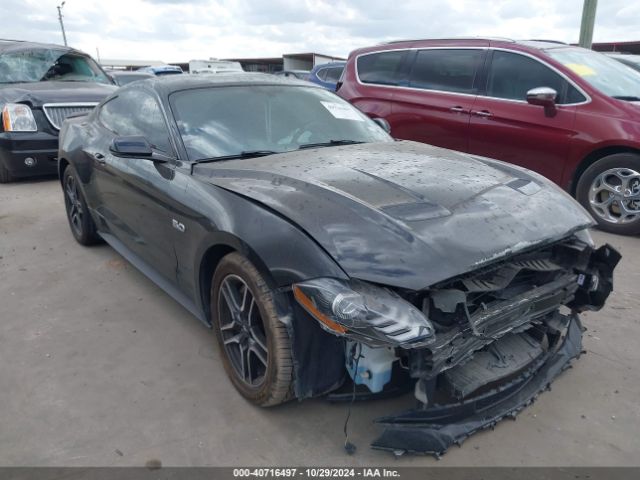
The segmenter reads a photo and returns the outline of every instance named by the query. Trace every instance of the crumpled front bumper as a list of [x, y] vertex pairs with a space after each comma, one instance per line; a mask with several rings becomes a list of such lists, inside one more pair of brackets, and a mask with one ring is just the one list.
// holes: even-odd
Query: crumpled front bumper
[[549, 352], [532, 364], [528, 369], [512, 380], [496, 389], [469, 400], [451, 405], [430, 407], [408, 411], [398, 415], [380, 418], [375, 421], [385, 427], [382, 435], [371, 444], [372, 448], [391, 451], [396, 454], [411, 453], [431, 454], [438, 457], [454, 444], [459, 445], [468, 437], [477, 431], [492, 427], [499, 421], [507, 417], [515, 418], [516, 414], [525, 407], [533, 402], [541, 392], [548, 388], [551, 382], [570, 366], [570, 361], [580, 355], [582, 346], [582, 327], [578, 315], [572, 315], [566, 335], [558, 349]]

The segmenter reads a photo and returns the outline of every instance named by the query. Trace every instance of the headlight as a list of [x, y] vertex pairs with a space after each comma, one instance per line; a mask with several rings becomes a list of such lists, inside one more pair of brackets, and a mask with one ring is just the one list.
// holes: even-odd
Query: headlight
[[392, 291], [357, 280], [346, 282], [331, 278], [320, 278], [292, 285], [294, 296], [300, 305], [319, 322], [324, 329], [336, 335], [345, 336], [372, 346], [399, 346], [405, 348], [412, 348], [426, 345], [435, 341], [435, 332], [433, 326], [421, 311]]
[[25, 132], [33, 132], [37, 131], [37, 126], [31, 110], [28, 105], [12, 103], [4, 104], [2, 111], [2, 118], [4, 131]]

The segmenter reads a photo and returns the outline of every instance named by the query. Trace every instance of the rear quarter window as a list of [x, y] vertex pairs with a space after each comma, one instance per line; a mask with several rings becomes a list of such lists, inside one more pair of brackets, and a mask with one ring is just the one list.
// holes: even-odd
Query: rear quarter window
[[399, 70], [407, 54], [407, 50], [397, 50], [363, 55], [357, 58], [356, 65], [359, 80], [363, 83], [386, 85], [397, 85], [399, 80]]
[[327, 76], [328, 70], [327, 68], [319, 70], [316, 74], [316, 76], [322, 80], [325, 81]]
[[329, 68], [325, 79], [328, 82], [337, 82], [339, 79], [342, 73], [343, 67], [332, 67], [334, 68]]

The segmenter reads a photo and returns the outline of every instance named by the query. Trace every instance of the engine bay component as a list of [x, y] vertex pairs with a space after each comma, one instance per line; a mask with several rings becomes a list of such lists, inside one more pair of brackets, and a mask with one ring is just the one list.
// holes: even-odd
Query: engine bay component
[[571, 360], [578, 357], [581, 351], [582, 327], [577, 316], [573, 316], [565, 332], [566, 336], [556, 336], [557, 342], [552, 349], [535, 360], [517, 376], [473, 397], [455, 403], [415, 409], [396, 415], [384, 417], [375, 421], [384, 427], [383, 433], [372, 444], [372, 448], [390, 451], [396, 454], [409, 453], [425, 453], [438, 457], [454, 444], [460, 444], [473, 433], [493, 426], [505, 417], [515, 417], [519, 411], [534, 401], [541, 392], [548, 388], [552, 381], [568, 368]]
[[544, 354], [542, 345], [527, 333], [523, 332], [519, 334], [509, 334], [490, 344], [486, 349], [476, 353], [470, 361], [462, 365], [457, 366], [444, 372], [443, 377], [444, 383], [450, 394], [456, 398], [461, 399], [484, 386], [503, 379], [518, 372]]
[[364, 344], [360, 344], [350, 341], [346, 341], [346, 368], [351, 378], [356, 385], [366, 385], [372, 393], [378, 393], [382, 391], [385, 385], [390, 382], [392, 373], [393, 363], [398, 360], [392, 348], [385, 347], [373, 348]]

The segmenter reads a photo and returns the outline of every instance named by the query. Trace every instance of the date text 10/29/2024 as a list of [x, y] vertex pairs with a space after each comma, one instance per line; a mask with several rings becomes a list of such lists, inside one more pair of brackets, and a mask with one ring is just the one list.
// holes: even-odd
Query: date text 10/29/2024
[[237, 478], [246, 477], [259, 477], [263, 478], [286, 477], [327, 478], [396, 478], [400, 477], [399, 471], [394, 469], [380, 468], [237, 468], [233, 470], [233, 477]]

